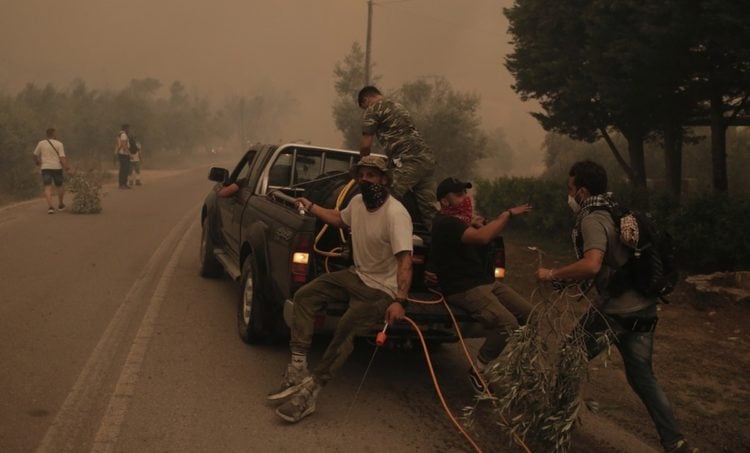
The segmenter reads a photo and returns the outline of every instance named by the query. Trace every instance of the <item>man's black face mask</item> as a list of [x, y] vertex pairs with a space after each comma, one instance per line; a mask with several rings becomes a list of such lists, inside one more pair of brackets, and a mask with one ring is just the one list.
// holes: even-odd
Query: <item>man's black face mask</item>
[[359, 183], [364, 203], [367, 209], [373, 210], [378, 208], [384, 204], [388, 195], [387, 189], [384, 185], [372, 183], [368, 181], [362, 181]]

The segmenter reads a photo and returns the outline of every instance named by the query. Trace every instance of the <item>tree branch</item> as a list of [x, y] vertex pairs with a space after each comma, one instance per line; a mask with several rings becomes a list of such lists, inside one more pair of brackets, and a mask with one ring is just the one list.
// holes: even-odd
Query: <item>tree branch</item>
[[750, 97], [750, 93], [749, 93], [744, 96], [740, 102], [735, 108], [732, 114], [728, 119], [726, 124], [732, 124], [732, 123], [737, 117], [740, 112], [744, 110], [749, 97]]
[[604, 127], [600, 127], [599, 130], [605, 140], [609, 146], [613, 154], [618, 162], [626, 173], [631, 182], [634, 181], [635, 176], [632, 169], [628, 163], [624, 159], [617, 148], [615, 144]]

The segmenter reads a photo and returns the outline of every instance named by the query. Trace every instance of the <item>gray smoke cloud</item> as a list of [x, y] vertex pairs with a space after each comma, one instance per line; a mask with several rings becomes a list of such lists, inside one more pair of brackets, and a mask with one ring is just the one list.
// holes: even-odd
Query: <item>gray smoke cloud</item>
[[[274, 93], [295, 99], [294, 108], [279, 131], [285, 139], [306, 138], [316, 143], [337, 146], [342, 142], [330, 116], [333, 93], [333, 65], [347, 54], [353, 41], [365, 42], [367, 4], [365, 0], [216, 0], [209, 2], [190, 0], [130, 0], [126, 2], [107, 0], [77, 0], [69, 2], [46, 0], [4, 0], [0, 20], [0, 90], [15, 92], [28, 82], [44, 84], [50, 81], [62, 87], [79, 76], [94, 88], [121, 88], [133, 78], [156, 77], [166, 85], [180, 79], [191, 90], [218, 102], [231, 95], [253, 96], [262, 93]], [[388, 91], [420, 76], [444, 75], [456, 89], [478, 93], [482, 98], [482, 118], [487, 129], [504, 128], [509, 142], [521, 152], [538, 152], [544, 133], [527, 112], [534, 106], [521, 103], [510, 87], [513, 80], [503, 66], [503, 57], [510, 49], [502, 7], [511, 5], [511, 0], [384, 0], [375, 2], [373, 22], [373, 50], [374, 72], [383, 76], [380, 85]]]

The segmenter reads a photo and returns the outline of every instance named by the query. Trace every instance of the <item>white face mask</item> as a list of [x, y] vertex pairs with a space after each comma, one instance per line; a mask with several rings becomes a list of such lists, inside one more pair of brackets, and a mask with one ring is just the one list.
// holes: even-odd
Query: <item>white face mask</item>
[[574, 214], [578, 214], [580, 212], [581, 208], [580, 204], [577, 201], [573, 196], [568, 195], [568, 199], [567, 202], [570, 208], [573, 212]]

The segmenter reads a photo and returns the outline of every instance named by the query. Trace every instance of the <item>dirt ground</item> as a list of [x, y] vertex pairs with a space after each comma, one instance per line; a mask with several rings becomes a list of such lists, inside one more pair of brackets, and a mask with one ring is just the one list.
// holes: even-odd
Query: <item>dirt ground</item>
[[[655, 338], [654, 363], [655, 374], [670, 399], [683, 432], [692, 445], [704, 452], [750, 452], [750, 353], [748, 349], [750, 342], [750, 305], [703, 297], [683, 282], [669, 298], [670, 304], [660, 304], [660, 319]], [[608, 359], [603, 355], [593, 360], [590, 367], [590, 382], [585, 386], [583, 397], [598, 402], [598, 413], [652, 445], [659, 445], [656, 431], [646, 410], [627, 383], [619, 354], [614, 349]], [[537, 262], [536, 254], [527, 251], [528, 241], [506, 238], [508, 270], [507, 282], [527, 296], [537, 285], [533, 275]], [[546, 254], [544, 261], [545, 266], [562, 266], [572, 259], [572, 254], [558, 253]]]

